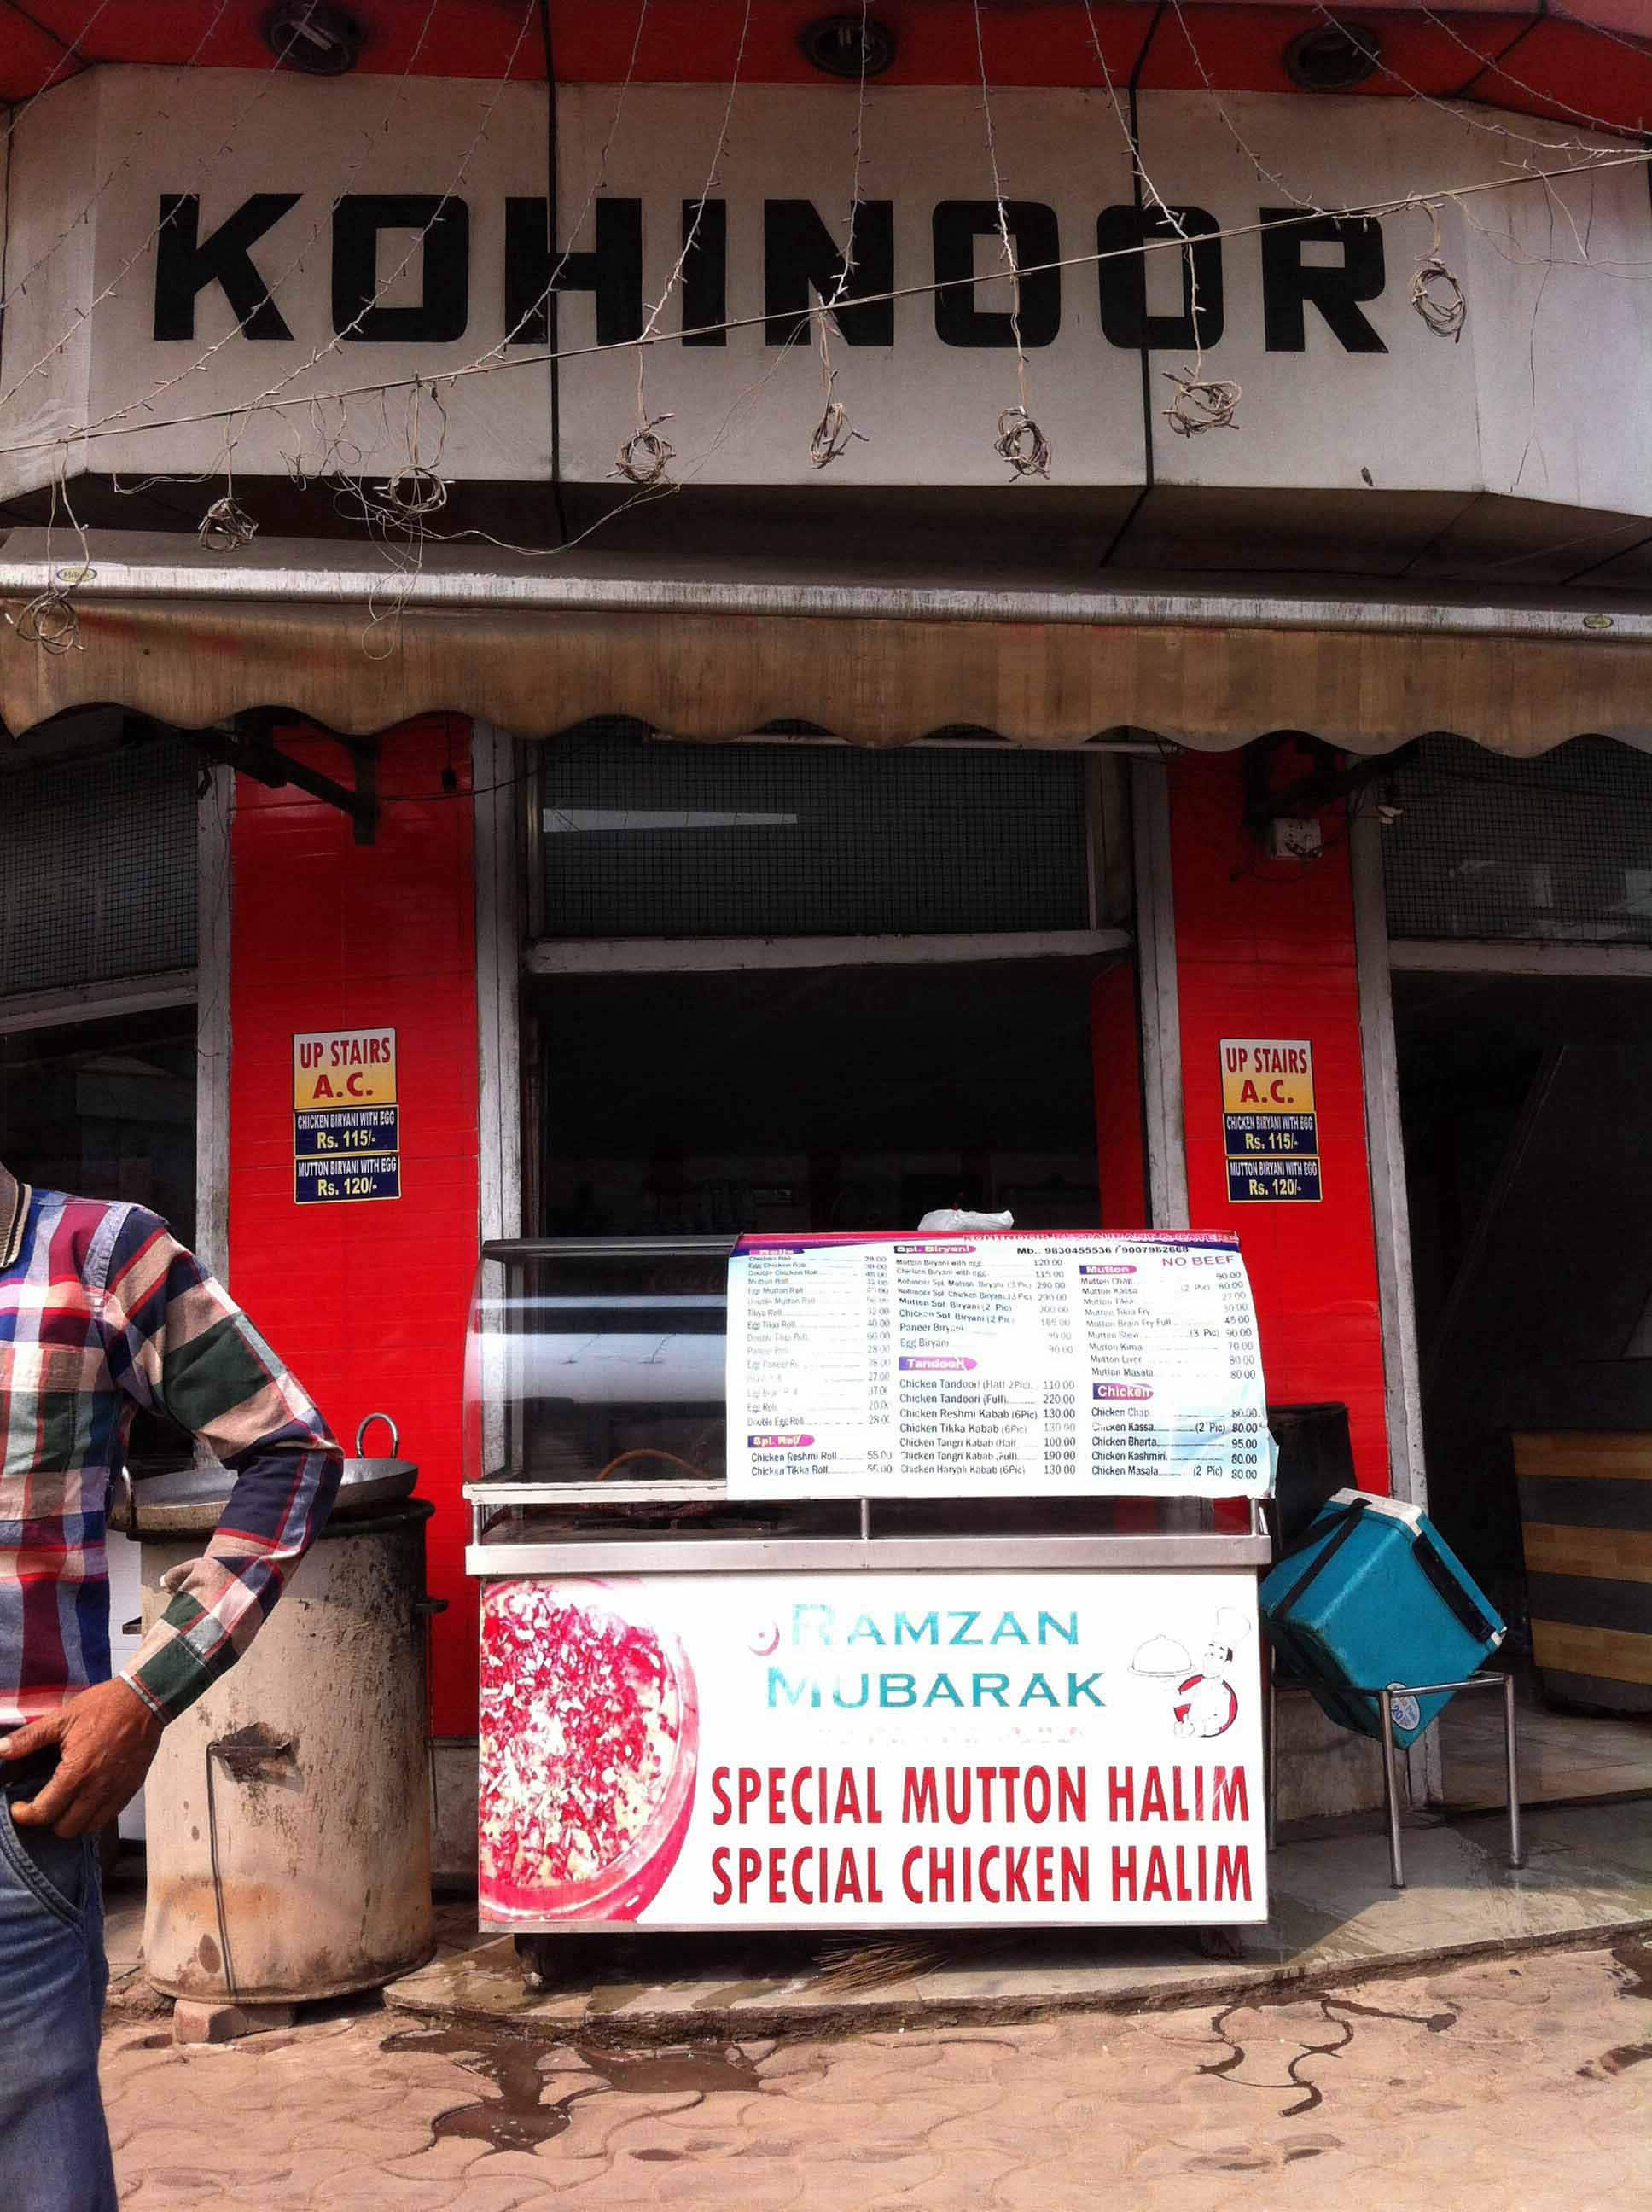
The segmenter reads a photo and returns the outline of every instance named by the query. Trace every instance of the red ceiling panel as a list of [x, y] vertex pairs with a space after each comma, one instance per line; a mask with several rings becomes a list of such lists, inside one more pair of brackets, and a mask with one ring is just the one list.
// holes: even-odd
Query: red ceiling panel
[[[1566, 120], [1598, 116], [1619, 129], [1643, 130], [1652, 109], [1652, 0], [1557, 0], [1550, 9], [1514, 0], [1339, 0], [1337, 11], [1379, 30], [1384, 65], [1364, 89], [1374, 95], [1451, 97], [1472, 84], [1474, 99]], [[1157, 19], [1141, 82], [1151, 87], [1291, 91], [1281, 57], [1291, 37], [1326, 20], [1314, 0], [1183, 0], [1162, 10], [1149, 0], [984, 0], [981, 18], [989, 76], [995, 85], [1099, 85], [1092, 26], [1114, 80], [1127, 82]], [[270, 0], [0, 0], [0, 100], [19, 100], [85, 61], [268, 68], [271, 59], [259, 33]], [[544, 74], [538, 0], [348, 0], [368, 34], [360, 65], [365, 72], [496, 77], [505, 72], [534, 82]], [[746, 0], [647, 0], [636, 74], [644, 81], [727, 82], [733, 67]], [[974, 84], [979, 75], [972, 0], [875, 0], [877, 14], [897, 33], [897, 58], [884, 82]], [[625, 75], [644, 0], [551, 0], [557, 74], [567, 82], [614, 81]], [[833, 0], [752, 0], [741, 73], [748, 83], [818, 82], [798, 48], [798, 33]], [[1634, 40], [1625, 26], [1646, 19], [1648, 38]]]

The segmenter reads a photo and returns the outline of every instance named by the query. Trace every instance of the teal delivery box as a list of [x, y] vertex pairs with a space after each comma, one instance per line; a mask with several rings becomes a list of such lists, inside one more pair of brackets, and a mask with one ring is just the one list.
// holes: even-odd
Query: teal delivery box
[[[1505, 1626], [1420, 1508], [1357, 1491], [1342, 1490], [1327, 1500], [1299, 1543], [1274, 1565], [1260, 1588], [1261, 1617], [1283, 1667], [1305, 1682], [1329, 1717], [1341, 1725], [1374, 1738], [1382, 1734], [1378, 1689], [1454, 1681], [1474, 1674], [1500, 1645]], [[1427, 1728], [1450, 1699], [1447, 1694], [1394, 1697], [1394, 1741], [1406, 1746]]]

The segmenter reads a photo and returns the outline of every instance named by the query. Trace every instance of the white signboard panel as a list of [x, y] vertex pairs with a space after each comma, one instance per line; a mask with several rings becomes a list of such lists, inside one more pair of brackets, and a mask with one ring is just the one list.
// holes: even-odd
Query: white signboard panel
[[970, 1235], [747, 1239], [730, 1262], [727, 1398], [729, 1494], [734, 1498], [1266, 1494], [1272, 1462], [1254, 1311], [1236, 1239], [1190, 1233], [1028, 1235], [1011, 1231]]
[[[637, 419], [635, 336], [649, 329], [645, 409], [666, 416], [680, 483], [806, 484], [823, 384], [805, 310], [843, 287], [831, 349], [838, 397], [863, 435], [828, 473], [834, 485], [992, 485], [1010, 480], [993, 440], [1020, 391], [979, 92], [872, 85], [860, 128], [853, 270], [842, 270], [857, 175], [856, 87], [724, 86], [568, 86], [557, 93], [561, 238], [547, 239], [544, 90], [531, 85], [131, 68], [90, 71], [34, 101], [16, 124], [7, 181], [0, 497], [75, 471], [389, 475], [410, 456], [455, 479], [543, 480], [550, 471], [544, 295], [557, 281], [563, 476], [602, 482]], [[1138, 257], [1143, 227], [1120, 119], [1104, 91], [1015, 89], [992, 95], [998, 159], [1019, 264], [1028, 403], [1052, 445], [1054, 483], [1126, 487], [1157, 481], [1229, 486], [1487, 491], [1611, 509], [1652, 509], [1652, 414], [1584, 401], [1645, 388], [1652, 366], [1643, 270], [1652, 259], [1652, 212], [1638, 167], [1454, 201], [1451, 188], [1513, 179], [1509, 158], [1534, 126], [1390, 100], [1224, 94], [1144, 93], [1138, 106], [1145, 167], [1192, 232], [1206, 346], [1199, 355], [1181, 246]], [[1433, 219], [1415, 207], [1352, 228], [1323, 216], [1268, 239], [1257, 228], [1278, 215], [1396, 202], [1437, 190], [1441, 250], [1470, 302], [1461, 343], [1431, 335], [1408, 303], [1411, 277], [1434, 246]], [[1243, 386], [1236, 428], [1181, 438], [1164, 421], [1169, 373], [1193, 369]], [[1570, 128], [1551, 167], [1584, 161], [1591, 141]], [[425, 393], [414, 439], [408, 379], [436, 380], [442, 410]]]
[[483, 1923], [507, 1927], [847, 1928], [1260, 1922], [1267, 1917], [1254, 1577], [1204, 1573], [750, 1575], [496, 1582], [485, 1586], [482, 1629], [480, 1879]]

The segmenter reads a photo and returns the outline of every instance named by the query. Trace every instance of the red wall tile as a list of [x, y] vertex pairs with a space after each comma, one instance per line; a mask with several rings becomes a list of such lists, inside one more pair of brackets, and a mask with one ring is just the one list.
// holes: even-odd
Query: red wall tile
[[[434, 1626], [434, 1721], [438, 1735], [472, 1733], [475, 1724], [475, 1599], [464, 1570], [460, 1414], [465, 1317], [478, 1241], [478, 1085], [468, 725], [435, 716], [405, 726], [383, 738], [380, 781], [387, 798], [374, 846], [359, 847], [343, 815], [290, 787], [275, 791], [239, 778], [233, 846], [230, 1275], [236, 1295], [298, 1375], [348, 1446], [365, 1413], [384, 1408], [398, 1421], [403, 1454], [421, 1464], [419, 1492], [437, 1506], [428, 1533], [430, 1590], [450, 1603]], [[380, 1024], [397, 1029], [403, 1196], [395, 1201], [297, 1206], [293, 1194], [291, 1073], [293, 1033]], [[347, 756], [331, 740], [285, 731], [283, 747], [346, 781]], [[455, 769], [459, 790], [442, 793], [440, 776]], [[368, 1450], [386, 1449], [383, 1430], [374, 1431]]]
[[[1181, 758], [1170, 769], [1171, 830], [1190, 1218], [1193, 1224], [1239, 1234], [1255, 1296], [1268, 1393], [1273, 1402], [1340, 1401], [1348, 1404], [1357, 1474], [1362, 1487], [1386, 1492], [1389, 1486], [1382, 1354], [1367, 1150], [1351, 877], [1341, 816], [1325, 817], [1326, 849], [1311, 863], [1270, 861], [1242, 830], [1243, 769], [1237, 757]], [[1219, 1040], [1239, 1036], [1311, 1041], [1322, 1167], [1322, 1202], [1229, 1203], [1223, 1133]]]

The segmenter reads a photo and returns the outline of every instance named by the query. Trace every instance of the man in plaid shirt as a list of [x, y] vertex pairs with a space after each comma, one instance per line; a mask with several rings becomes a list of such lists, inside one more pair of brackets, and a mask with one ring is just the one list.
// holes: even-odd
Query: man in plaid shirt
[[[94, 1838], [141, 1786], [167, 1722], [184, 1711], [243, 1653], [332, 1507], [342, 1453], [313, 1405], [233, 1303], [155, 1216], [141, 1208], [28, 1189], [0, 1166], [0, 2205], [7, 2212], [113, 2212], [115, 2189], [97, 2081], [98, 2039], [106, 1978]], [[109, 1488], [135, 1408], [159, 1411], [203, 1439], [237, 1480], [206, 1555], [169, 1572], [170, 1602], [122, 1676], [111, 1680], [105, 1533]]]

